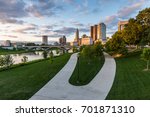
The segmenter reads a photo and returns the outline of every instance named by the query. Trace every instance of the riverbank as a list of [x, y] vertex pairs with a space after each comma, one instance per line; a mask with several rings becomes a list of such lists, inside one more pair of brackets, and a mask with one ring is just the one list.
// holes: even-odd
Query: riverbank
[[18, 54], [30, 52], [32, 51], [20, 50], [12, 50], [0, 49], [0, 55], [15, 54]]
[[65, 64], [66, 64], [70, 57], [70, 54], [64, 54], [64, 55], [57, 57], [56, 56], [53, 60], [53, 63], [50, 62], [50, 60], [45, 60], [35, 63], [23, 66], [17, 67], [16, 68], [0, 72], [0, 95], [1, 93], [0, 97], [1, 101], [3, 99], [7, 100], [10, 99], [21, 100], [28, 99], [36, 92], [42, 87], [50, 80], [54, 77], [56, 73], [58, 73]]

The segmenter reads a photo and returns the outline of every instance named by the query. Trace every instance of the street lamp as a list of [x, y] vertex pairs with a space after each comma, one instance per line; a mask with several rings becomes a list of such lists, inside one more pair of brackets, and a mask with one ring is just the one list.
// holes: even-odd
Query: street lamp
[[79, 58], [80, 56], [78, 52], [77, 56], [77, 60], [78, 64], [77, 62], [78, 66], [77, 65], [78, 68], [78, 75], [77, 80], [77, 84], [79, 84]]

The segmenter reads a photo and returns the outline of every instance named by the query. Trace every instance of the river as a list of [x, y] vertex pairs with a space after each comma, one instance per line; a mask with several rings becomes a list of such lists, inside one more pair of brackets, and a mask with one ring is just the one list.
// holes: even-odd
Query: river
[[[43, 54], [42, 53], [44, 52], [40, 51], [37, 51], [33, 52], [19, 54], [9, 54], [12, 56], [14, 63], [15, 64], [22, 63], [23, 56], [26, 56], [28, 58], [27, 62], [40, 59], [43, 59]], [[61, 51], [58, 55], [56, 51], [56, 50], [51, 51], [53, 52], [54, 56], [59, 56], [59, 55], [63, 53]]]

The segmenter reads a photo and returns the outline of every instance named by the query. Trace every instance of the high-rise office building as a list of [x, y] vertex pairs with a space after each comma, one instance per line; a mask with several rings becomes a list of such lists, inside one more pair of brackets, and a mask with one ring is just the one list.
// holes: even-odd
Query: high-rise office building
[[77, 28], [75, 35], [75, 39], [74, 40], [75, 42], [79, 42], [79, 30]]
[[128, 25], [128, 21], [119, 21], [118, 24], [118, 31], [122, 31], [124, 28], [127, 23]]
[[104, 23], [100, 23], [99, 25], [98, 23], [97, 30], [97, 39], [102, 41], [103, 42], [107, 41], [106, 40], [106, 25]]
[[11, 41], [10, 40], [6, 40], [4, 43], [4, 46], [10, 47], [11, 45]]
[[42, 35], [42, 44], [48, 45], [48, 36], [44, 35], [43, 37]]
[[65, 36], [64, 36], [59, 39], [59, 43], [62, 45], [66, 45], [66, 41], [67, 41]]
[[91, 26], [91, 30], [90, 31], [92, 40], [94, 38], [93, 34], [94, 28], [93, 30], [94, 26]]
[[106, 40], [106, 25], [104, 23], [100, 23], [100, 24], [92, 26], [91, 27], [91, 37], [93, 40], [93, 42], [95, 42], [99, 40], [103, 42], [107, 41]]
[[97, 39], [97, 26], [96, 24], [93, 28], [93, 41], [96, 41]]

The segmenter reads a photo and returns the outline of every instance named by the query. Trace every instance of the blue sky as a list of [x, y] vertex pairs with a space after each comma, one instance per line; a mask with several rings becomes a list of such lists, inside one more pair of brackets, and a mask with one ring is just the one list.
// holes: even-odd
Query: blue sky
[[68, 41], [73, 41], [76, 28], [79, 28], [80, 32], [80, 37], [82, 34], [86, 34], [90, 36], [89, 31], [91, 25], [97, 24], [100, 22], [104, 22], [107, 26], [107, 36], [111, 36], [117, 29], [117, 24], [119, 20], [126, 20], [137, 15], [139, 11], [147, 7], [150, 7], [150, 0], [0, 0], [0, 40], [8, 40], [6, 39], [17, 41], [41, 41], [41, 35], [49, 35], [49, 41], [57, 41], [62, 35], [66, 35]]

